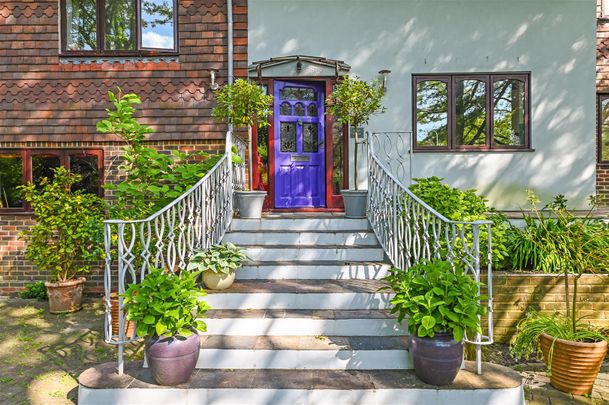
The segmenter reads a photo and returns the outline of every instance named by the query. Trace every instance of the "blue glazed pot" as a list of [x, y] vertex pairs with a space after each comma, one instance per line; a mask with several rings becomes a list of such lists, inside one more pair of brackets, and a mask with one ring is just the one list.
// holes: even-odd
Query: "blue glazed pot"
[[455, 341], [451, 333], [436, 333], [433, 338], [411, 336], [410, 352], [411, 352], [415, 370], [415, 375], [421, 380], [426, 383], [439, 386], [451, 384], [456, 377], [462, 365], [464, 348], [463, 342], [459, 342]]
[[199, 356], [200, 336], [195, 332], [190, 337], [176, 336], [168, 338], [164, 337], [157, 337], [149, 339], [146, 344], [146, 358], [154, 379], [159, 385], [170, 386], [182, 384], [188, 381], [196, 365]]

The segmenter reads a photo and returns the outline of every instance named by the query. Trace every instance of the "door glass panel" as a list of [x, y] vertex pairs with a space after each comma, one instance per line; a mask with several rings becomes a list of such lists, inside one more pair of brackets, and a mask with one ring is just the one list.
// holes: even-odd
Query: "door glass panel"
[[493, 104], [494, 108], [493, 115], [494, 129], [493, 133], [494, 141], [498, 145], [519, 146], [525, 145], [525, 85], [524, 81], [513, 79], [495, 81], [494, 85]]
[[99, 193], [100, 180], [98, 166], [98, 157], [93, 155], [89, 155], [85, 156], [70, 156], [70, 172], [82, 175], [82, 180], [72, 186], [73, 191], [82, 190], [88, 193], [95, 194]]
[[280, 90], [280, 100], [292, 100], [315, 101], [316, 99], [316, 93], [315, 89], [307, 88], [289, 87], [285, 87]]
[[141, 4], [141, 37], [142, 47], [146, 48], [165, 49], [174, 49], [174, 0], [144, 0]]
[[304, 116], [305, 114], [305, 109], [303, 104], [301, 103], [296, 103], [294, 106], [294, 115], [299, 116]]
[[289, 102], [282, 102], [280, 106], [280, 114], [283, 115], [292, 115], [292, 108]]
[[280, 127], [280, 148], [281, 152], [296, 152], [296, 124], [288, 122], [281, 122]]
[[456, 81], [455, 92], [456, 116], [456, 141], [457, 145], [469, 145], [482, 146], [486, 144], [487, 127], [486, 122], [487, 111], [486, 110], [486, 84], [483, 80], [469, 79], [465, 79]]
[[0, 155], [0, 208], [20, 208], [23, 206], [23, 202], [21, 198], [21, 192], [16, 188], [22, 184], [23, 176], [23, 162], [21, 156], [17, 155]]
[[97, 24], [96, 17], [96, 0], [66, 0], [66, 42], [65, 46], [67, 50], [95, 50], [97, 47], [97, 33], [96, 28]]
[[105, 6], [106, 19], [105, 50], [136, 50], [135, 24], [136, 20], [135, 11], [135, 2], [131, 0], [106, 0]]
[[601, 102], [601, 136], [599, 148], [600, 148], [600, 159], [604, 162], [609, 161], [609, 98], [603, 98]]
[[332, 123], [333, 127], [332, 135], [333, 133], [333, 159], [332, 182], [333, 193], [336, 195], [340, 194], [340, 190], [344, 188], [343, 183], [343, 162], [344, 156], [343, 151], [344, 137], [343, 130], [344, 126], [339, 122], [337, 117], [335, 116]]
[[446, 82], [437, 80], [426, 80], [417, 83], [416, 106], [417, 144], [421, 146], [448, 146], [448, 85]]
[[311, 117], [317, 117], [318, 115], [318, 109], [316, 105], [316, 104], [311, 103], [307, 108], [307, 115]]
[[32, 181], [36, 184], [40, 184], [42, 179], [47, 178], [50, 182], [54, 177], [54, 169], [60, 167], [61, 163], [59, 156], [32, 156]]
[[319, 148], [318, 131], [318, 123], [303, 123], [303, 152], [307, 152], [314, 153], [318, 152]]

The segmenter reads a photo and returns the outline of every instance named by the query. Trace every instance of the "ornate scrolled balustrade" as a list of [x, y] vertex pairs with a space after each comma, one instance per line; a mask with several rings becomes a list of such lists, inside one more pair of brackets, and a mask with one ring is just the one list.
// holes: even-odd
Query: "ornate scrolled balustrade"
[[[208, 248], [212, 245], [219, 243], [230, 225], [233, 214], [233, 191], [235, 184], [235, 177], [244, 182], [243, 167], [232, 163], [232, 135], [229, 131], [226, 140], [226, 147], [224, 155], [204, 177], [182, 195], [148, 218], [140, 220], [118, 220], [112, 219], [104, 221], [105, 243], [105, 268], [104, 277], [105, 301], [105, 342], [118, 346], [118, 372], [122, 375], [124, 344], [136, 340], [135, 331], [127, 337], [126, 314], [122, 308], [122, 297], [128, 284], [141, 282], [152, 268], [162, 268], [172, 271], [185, 270], [189, 258], [195, 250]], [[113, 314], [118, 317], [118, 329], [113, 331], [111, 293], [119, 293], [118, 310]], [[238, 155], [241, 150], [243, 158], [245, 148], [241, 146], [242, 140], [237, 140], [236, 145]]]
[[449, 220], [421, 200], [404, 185], [404, 179], [410, 179], [412, 175], [412, 156], [408, 147], [412, 132], [377, 132], [368, 135], [368, 219], [380, 243], [394, 266], [405, 271], [423, 259], [443, 259], [453, 263], [459, 262], [470, 275], [478, 282], [484, 280], [486, 284], [484, 295], [489, 298], [480, 303], [488, 308], [488, 319], [484, 325], [486, 333], [473, 336], [466, 336], [466, 342], [474, 344], [477, 350], [477, 371], [481, 374], [481, 346], [491, 344], [493, 339], [492, 294], [492, 252], [491, 248], [492, 230], [492, 221], [463, 222]]

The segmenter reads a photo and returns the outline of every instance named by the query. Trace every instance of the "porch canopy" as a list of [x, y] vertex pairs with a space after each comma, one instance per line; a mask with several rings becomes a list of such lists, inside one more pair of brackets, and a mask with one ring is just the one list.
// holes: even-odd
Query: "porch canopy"
[[351, 67], [343, 61], [320, 57], [301, 55], [293, 55], [289, 56], [276, 57], [265, 60], [253, 62], [248, 68], [248, 74], [251, 79], [258, 79], [280, 77], [337, 77], [345, 75], [349, 72]]

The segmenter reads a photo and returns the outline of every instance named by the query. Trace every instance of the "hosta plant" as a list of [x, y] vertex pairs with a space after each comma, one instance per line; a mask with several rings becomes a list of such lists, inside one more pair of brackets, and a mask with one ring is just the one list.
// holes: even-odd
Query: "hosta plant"
[[451, 332], [456, 341], [462, 341], [466, 333], [470, 337], [481, 331], [479, 316], [486, 313], [486, 308], [480, 304], [480, 300], [486, 300], [479, 293], [480, 284], [464, 272], [462, 268], [457, 265], [453, 267], [449, 262], [437, 259], [433, 261], [422, 261], [406, 271], [394, 268], [386, 278], [389, 284], [389, 288], [395, 292], [395, 296], [391, 302], [392, 306], [391, 313], [397, 313], [399, 323], [407, 316], [409, 332], [413, 335], [433, 338], [436, 333], [443, 332]]
[[190, 259], [187, 270], [191, 271], [195, 270], [202, 271], [210, 271], [217, 274], [222, 273], [227, 274], [238, 269], [247, 258], [240, 248], [231, 243], [213, 245], [210, 249], [195, 253]]
[[170, 337], [178, 335], [186, 337], [192, 335], [194, 329], [202, 332], [206, 332], [206, 323], [201, 319], [210, 306], [205, 302], [199, 299], [207, 294], [199, 287], [197, 282], [198, 272], [181, 271], [178, 275], [161, 269], [152, 269], [148, 275], [138, 284], [131, 284], [123, 296], [123, 305], [127, 313], [127, 320], [137, 322], [136, 334], [140, 337]]

